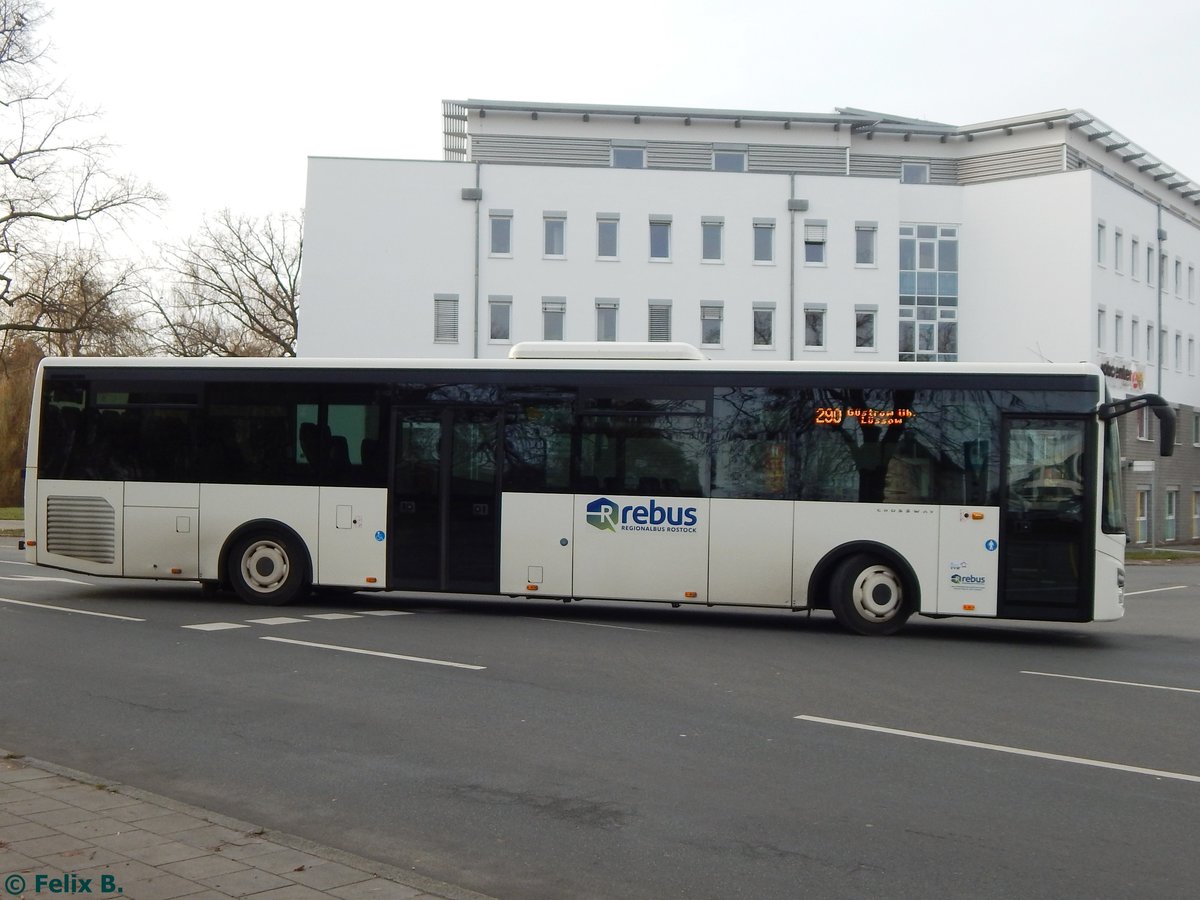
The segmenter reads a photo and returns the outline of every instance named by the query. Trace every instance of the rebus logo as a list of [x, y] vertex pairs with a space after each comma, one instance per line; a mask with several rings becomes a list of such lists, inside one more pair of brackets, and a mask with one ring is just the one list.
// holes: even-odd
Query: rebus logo
[[695, 506], [682, 506], [662, 505], [655, 499], [649, 500], [648, 504], [631, 504], [622, 507], [607, 497], [601, 497], [590, 502], [585, 508], [587, 523], [600, 530], [638, 532], [697, 533], [698, 511]]
[[973, 575], [961, 575], [955, 574], [950, 577], [951, 584], [968, 584], [981, 585], [986, 583], [986, 577]]
[[607, 498], [602, 497], [590, 502], [586, 508], [586, 521], [593, 527], [602, 530], [616, 531], [617, 520], [619, 508], [617, 504]]

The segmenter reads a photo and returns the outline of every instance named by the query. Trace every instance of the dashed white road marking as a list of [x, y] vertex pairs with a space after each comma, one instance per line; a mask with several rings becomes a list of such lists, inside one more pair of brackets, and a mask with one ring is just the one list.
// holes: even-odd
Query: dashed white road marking
[[891, 735], [1011, 754], [1150, 776], [1161, 778], [1200, 783], [1200, 775], [1164, 771], [1098, 760], [1063, 755], [1008, 746], [973, 741], [889, 728], [867, 724], [805, 715], [793, 717], [799, 720]]
[[106, 613], [96, 611], [79, 609], [5, 598], [0, 598], [0, 602], [37, 608], [106, 618], [123, 621], [140, 622], [147, 621], [142, 618]]
[[245, 624], [222, 622], [210, 623], [186, 625], [180, 627], [201, 631], [215, 631], [232, 629], [249, 628], [250, 626]]
[[308, 619], [331, 620], [355, 619], [361, 617], [355, 614], [335, 613], [325, 613], [323, 614], [309, 614], [304, 617]]
[[259, 619], [245, 620], [251, 624], [269, 625], [278, 625], [300, 623], [304, 623], [308, 621], [306, 618], [284, 617], [274, 617]]
[[359, 615], [379, 616], [381, 617], [388, 616], [413, 615], [414, 613], [410, 611], [386, 610], [367, 610], [358, 612]]
[[1188, 585], [1178, 585], [1172, 586], [1124, 593], [1126, 597], [1173, 590], [1185, 589]]
[[487, 668], [482, 666], [435, 659], [425, 658], [372, 650], [289, 639], [271, 636], [265, 636], [258, 639], [269, 641], [309, 647], [384, 658], [443, 666], [479, 671]]
[[1200, 689], [1179, 687], [1146, 683], [1141, 683], [1054, 673], [1027, 671], [1022, 670], [1021, 674], [1108, 684], [1123, 686], [1129, 686], [1177, 692], [1200, 694]]

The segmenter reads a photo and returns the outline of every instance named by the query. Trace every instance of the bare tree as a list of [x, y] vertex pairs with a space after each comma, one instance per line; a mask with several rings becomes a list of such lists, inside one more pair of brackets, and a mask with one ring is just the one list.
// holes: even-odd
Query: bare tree
[[164, 263], [177, 279], [168, 299], [152, 300], [162, 324], [159, 350], [180, 356], [295, 356], [303, 224], [302, 217], [286, 214], [260, 219], [238, 216], [225, 209], [204, 225], [184, 246], [163, 248]]
[[[35, 271], [43, 267], [45, 253], [58, 245], [61, 225], [115, 220], [135, 209], [156, 207], [163, 199], [157, 192], [131, 178], [115, 175], [107, 169], [111, 146], [102, 139], [87, 134], [97, 114], [75, 107], [61, 86], [50, 81], [43, 69], [45, 47], [36, 33], [48, 17], [38, 0], [0, 0], [0, 299], [11, 307], [23, 300], [38, 299], [25, 280], [27, 265]], [[10, 314], [0, 325], [0, 330], [27, 330], [28, 323]]]
[[45, 355], [68, 356], [101, 355], [143, 355], [147, 350], [147, 341], [137, 304], [145, 289], [145, 274], [130, 263], [118, 268], [107, 262], [97, 251], [66, 247], [31, 255], [25, 262], [22, 294], [12, 302], [12, 314], [25, 325], [20, 331], [40, 346]]

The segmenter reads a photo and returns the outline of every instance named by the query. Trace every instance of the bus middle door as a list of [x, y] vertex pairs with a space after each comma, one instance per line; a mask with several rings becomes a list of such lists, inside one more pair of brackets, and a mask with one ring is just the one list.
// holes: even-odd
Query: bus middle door
[[402, 407], [395, 410], [393, 428], [395, 453], [390, 502], [391, 589], [495, 593], [498, 589], [498, 534], [499, 512], [497, 452], [499, 448], [500, 410], [495, 408]]

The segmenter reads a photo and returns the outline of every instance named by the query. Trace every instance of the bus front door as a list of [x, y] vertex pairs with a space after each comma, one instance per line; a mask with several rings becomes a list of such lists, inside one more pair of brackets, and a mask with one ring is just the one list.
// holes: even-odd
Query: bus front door
[[393, 426], [396, 454], [393, 463], [390, 505], [391, 588], [399, 590], [429, 590], [495, 593], [498, 589], [499, 506], [497, 457], [500, 414], [498, 409], [449, 408], [401, 408], [396, 411]]
[[999, 617], [1072, 621], [1090, 621], [1093, 569], [1090, 507], [1094, 499], [1088, 496], [1087, 420], [1081, 418], [1053, 417], [1006, 417], [1003, 444], [1005, 455], [1002, 507], [1001, 558], [1002, 582], [997, 612]]

